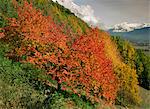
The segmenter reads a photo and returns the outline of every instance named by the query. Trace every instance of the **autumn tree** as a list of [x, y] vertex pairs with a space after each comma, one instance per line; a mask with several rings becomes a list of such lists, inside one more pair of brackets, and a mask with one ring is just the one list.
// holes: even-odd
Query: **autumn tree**
[[[57, 81], [58, 91], [59, 89], [70, 91], [76, 94], [81, 95], [85, 95], [89, 99], [94, 102], [99, 102], [100, 98], [104, 98], [105, 100], [110, 102], [115, 100], [118, 88], [118, 82], [116, 76], [113, 71], [112, 67], [112, 63], [105, 54], [104, 49], [104, 41], [100, 39], [99, 29], [93, 29], [86, 34], [72, 40], [69, 36], [65, 35], [63, 29], [64, 26], [59, 26], [54, 23], [53, 19], [49, 16], [44, 16], [41, 11], [33, 7], [32, 3], [28, 3], [27, 1], [24, 1], [23, 6], [19, 6], [15, 0], [14, 2], [15, 6], [17, 10], [18, 18], [9, 18], [10, 25], [4, 28], [3, 27], [5, 37], [3, 39], [4, 41], [9, 43], [12, 47], [12, 51], [10, 52], [15, 58], [18, 61], [31, 63], [40, 68], [45, 69], [47, 76], [52, 78], [53, 80]], [[45, 80], [48, 84], [50, 78]]]
[[150, 80], [148, 80], [150, 73], [148, 69], [149, 69], [149, 64], [150, 66], [148, 59], [149, 61], [149, 56], [148, 56], [145, 54], [144, 54], [142, 50], [136, 50], [131, 43], [127, 41], [120, 38], [120, 37], [115, 36], [111, 38], [115, 41], [115, 42], [117, 45], [119, 51], [123, 59], [123, 60], [126, 64], [130, 66], [134, 69], [135, 69], [138, 76], [138, 80], [140, 85], [145, 88], [148, 89], [149, 89], [150, 85], [150, 83], [148, 81]]
[[[113, 69], [119, 80], [121, 85], [120, 86], [120, 91], [118, 91], [118, 101], [122, 103], [122, 105], [133, 104], [140, 103], [139, 91], [138, 86], [139, 82], [138, 81], [138, 77], [136, 69], [134, 62], [135, 57], [134, 56], [134, 52], [135, 54], [134, 48], [131, 47], [133, 46], [128, 46], [128, 41], [125, 45], [121, 51], [121, 54], [119, 51], [118, 47], [121, 47], [115, 43], [111, 38], [109, 34], [105, 32], [101, 32], [100, 30], [101, 34], [101, 38], [104, 40], [105, 44], [105, 52], [107, 56], [108, 56], [110, 60], [112, 60], [113, 65]], [[125, 60], [124, 61], [124, 56], [126, 56]], [[121, 42], [117, 42], [120, 43], [121, 45]], [[129, 50], [129, 55], [128, 53]], [[127, 49], [128, 48], [130, 49]]]

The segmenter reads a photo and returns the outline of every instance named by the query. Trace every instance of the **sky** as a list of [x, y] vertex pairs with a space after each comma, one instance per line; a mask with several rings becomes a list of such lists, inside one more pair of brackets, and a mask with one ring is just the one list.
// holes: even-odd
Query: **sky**
[[90, 5], [94, 11], [94, 13], [95, 17], [101, 21], [104, 25], [109, 26], [124, 22], [135, 23], [149, 23], [150, 21], [150, 0], [74, 0], [75, 3], [79, 5]]
[[150, 23], [150, 0], [53, 0], [55, 3], [56, 1], [60, 4], [71, 10], [75, 15], [79, 17], [86, 22], [91, 25], [98, 26], [106, 29], [116, 24], [123, 23], [123, 22], [134, 23]]

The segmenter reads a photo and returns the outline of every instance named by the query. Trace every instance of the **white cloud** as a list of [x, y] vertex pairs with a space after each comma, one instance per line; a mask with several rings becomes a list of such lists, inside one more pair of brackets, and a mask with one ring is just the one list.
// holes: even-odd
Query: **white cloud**
[[74, 0], [51, 0], [55, 2], [57, 1], [60, 5], [62, 5], [67, 8], [77, 16], [89, 24], [93, 26], [99, 26], [99, 20], [96, 16], [95, 18], [94, 11], [90, 5], [82, 5], [80, 6], [74, 3]]

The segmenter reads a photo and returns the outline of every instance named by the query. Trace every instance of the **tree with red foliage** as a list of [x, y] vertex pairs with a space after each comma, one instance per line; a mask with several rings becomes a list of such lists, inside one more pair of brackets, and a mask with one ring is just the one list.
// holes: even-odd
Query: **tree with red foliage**
[[[79, 95], [84, 95], [92, 101], [98, 102], [102, 96], [104, 98], [108, 101], [114, 101], [115, 99], [118, 88], [118, 85], [116, 77], [112, 69], [111, 61], [105, 56], [104, 49], [104, 42], [99, 37], [99, 33], [98, 29], [94, 29], [90, 31], [85, 35], [83, 35], [76, 39], [74, 42], [70, 40], [70, 38], [63, 33], [63, 28], [55, 24], [50, 16], [43, 16], [41, 12], [32, 6], [32, 4], [25, 1], [23, 6], [17, 6], [18, 17], [17, 19], [13, 18], [10, 19], [10, 25], [4, 28], [4, 32], [5, 36], [3, 39], [6, 41], [10, 41], [14, 40], [16, 42], [12, 43], [15, 49], [12, 52], [19, 57], [21, 62], [29, 62], [37, 66], [37, 67], [45, 69], [47, 71], [46, 74], [51, 76], [55, 80], [56, 80], [58, 84], [58, 88], [60, 88], [63, 90], [71, 91]], [[70, 45], [67, 43], [72, 42]], [[25, 59], [23, 60], [23, 56]]]
[[[93, 93], [96, 98], [97, 98], [100, 96], [102, 96], [108, 100], [114, 100], [116, 96], [117, 88], [117, 80], [113, 72], [112, 67], [111, 61], [108, 59], [107, 58], [104, 53], [104, 44], [103, 40], [100, 40], [99, 30], [97, 29], [93, 29], [86, 35], [81, 36], [80, 38], [75, 41], [73, 45], [73, 50], [74, 48], [76, 55], [73, 57], [76, 57], [80, 63], [81, 71], [83, 75], [84, 73], [84, 78], [82, 85], [83, 83], [86, 87], [86, 89], [87, 93], [91, 94], [91, 88], [93, 91]], [[83, 82], [86, 81], [86, 77], [88, 82]], [[81, 78], [82, 80], [82, 77]]]

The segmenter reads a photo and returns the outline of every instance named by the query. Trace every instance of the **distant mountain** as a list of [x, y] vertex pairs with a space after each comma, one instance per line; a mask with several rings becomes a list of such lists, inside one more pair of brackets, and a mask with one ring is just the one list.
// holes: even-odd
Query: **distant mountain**
[[133, 42], [140, 43], [149, 43], [150, 41], [150, 27], [147, 27], [146, 24], [142, 26], [137, 25], [135, 26], [131, 26], [135, 28], [132, 28], [132, 31], [129, 31], [129, 28], [127, 32], [122, 32], [124, 31], [118, 32], [114, 31], [114, 29], [111, 29], [108, 31], [111, 35], [116, 36], [120, 36]]
[[108, 28], [114, 32], [128, 32], [133, 31], [137, 29], [142, 29], [143, 28], [150, 27], [150, 23], [132, 23], [124, 22], [120, 24], [117, 24], [113, 26], [110, 28]]

